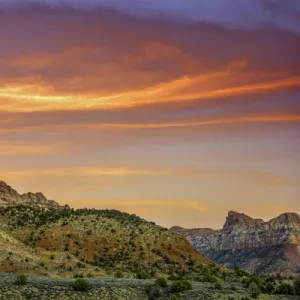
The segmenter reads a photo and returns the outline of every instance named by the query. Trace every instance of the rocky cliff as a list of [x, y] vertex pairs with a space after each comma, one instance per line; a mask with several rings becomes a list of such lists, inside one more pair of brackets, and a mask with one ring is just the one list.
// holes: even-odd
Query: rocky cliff
[[185, 229], [178, 227], [172, 227], [171, 230], [180, 234], [188, 239], [194, 248], [216, 262], [231, 267], [238, 267], [249, 271], [256, 272], [292, 274], [300, 274], [300, 218], [298, 214], [294, 213], [285, 213], [267, 222], [260, 219], [254, 219], [244, 214], [230, 211], [227, 216], [225, 224], [221, 230], [203, 229]]
[[53, 200], [49, 200], [41, 193], [27, 193], [20, 195], [19, 193], [4, 182], [0, 180], [0, 207], [6, 206], [17, 205], [36, 205], [40, 207], [51, 209], [69, 209], [69, 205], [62, 206]]

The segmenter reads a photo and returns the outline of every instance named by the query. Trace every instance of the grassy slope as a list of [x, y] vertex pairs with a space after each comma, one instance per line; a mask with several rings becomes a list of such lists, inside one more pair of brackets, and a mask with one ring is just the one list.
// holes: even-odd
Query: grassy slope
[[2, 224], [8, 223], [6, 230], [9, 234], [32, 249], [37, 249], [39, 254], [51, 256], [54, 264], [57, 257], [64, 256], [64, 266], [61, 264], [61, 271], [73, 271], [74, 261], [78, 260], [82, 262], [81, 267], [94, 266], [109, 271], [121, 270], [130, 273], [136, 273], [144, 270], [168, 274], [174, 271], [179, 270], [202, 263], [210, 263], [203, 256], [194, 250], [186, 240], [166, 229], [132, 215], [115, 211], [79, 211], [57, 215], [58, 212], [46, 213], [36, 208], [21, 207], [15, 208], [11, 207], [2, 212]]

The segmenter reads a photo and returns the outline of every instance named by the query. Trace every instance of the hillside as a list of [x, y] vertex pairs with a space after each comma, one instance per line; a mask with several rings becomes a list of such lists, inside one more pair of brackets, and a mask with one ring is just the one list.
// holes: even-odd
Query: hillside
[[[129, 299], [133, 300], [208, 299], [247, 299], [251, 296], [263, 293], [261, 299], [295, 299], [300, 293], [300, 282], [286, 278], [271, 276], [258, 276], [239, 270], [229, 270], [214, 263], [195, 250], [186, 239], [176, 233], [136, 216], [115, 210], [71, 209], [68, 205], [62, 206], [56, 202], [47, 200], [41, 193], [29, 193], [21, 195], [5, 183], [1, 181], [0, 198], [0, 299]], [[215, 232], [204, 228], [201, 235], [208, 237]], [[87, 288], [78, 290], [77, 282], [87, 284]], [[25, 278], [26, 283], [18, 283], [18, 278]], [[229, 223], [225, 230], [235, 230]], [[17, 273], [31, 274], [28, 278]], [[185, 230], [177, 228], [182, 234]], [[198, 229], [192, 232], [197, 235]]]
[[284, 275], [295, 275], [300, 274], [300, 218], [298, 214], [294, 213], [285, 213], [267, 222], [260, 219], [254, 219], [244, 214], [231, 211], [228, 214], [225, 224], [221, 230], [203, 229], [185, 229], [178, 227], [172, 227], [171, 230], [188, 239], [195, 249], [214, 261], [232, 268], [238, 267], [251, 272], [270, 273], [280, 273]]
[[190, 246], [185, 239], [162, 227], [142, 219], [136, 216], [114, 210], [101, 210], [89, 209], [74, 210], [66, 206], [61, 206], [54, 201], [48, 201], [41, 193], [20, 195], [13, 189], [2, 181], [0, 188], [0, 227], [2, 240], [0, 240], [0, 253], [2, 257], [2, 264], [0, 264], [0, 271], [13, 271], [26, 270], [30, 272], [47, 272], [66, 275], [70, 273], [88, 271], [96, 273], [111, 273], [119, 270], [128, 274], [150, 273], [142, 276], [152, 276], [156, 273], [166, 274], [179, 273], [203, 264], [207, 264], [210, 262]]

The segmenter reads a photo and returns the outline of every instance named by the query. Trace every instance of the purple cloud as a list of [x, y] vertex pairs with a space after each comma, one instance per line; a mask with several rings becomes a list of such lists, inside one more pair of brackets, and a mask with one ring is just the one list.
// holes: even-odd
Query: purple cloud
[[277, 28], [294, 32], [300, 34], [300, 0], [253, 0], [249, 1], [241, 0], [232, 0], [228, 1], [220, 0], [131, 0], [1, 0], [0, 7], [4, 8], [19, 7], [27, 4], [46, 5], [57, 7], [71, 7], [75, 9], [99, 9], [112, 8], [124, 13], [139, 17], [154, 18], [164, 18], [180, 20], [191, 22], [203, 22], [215, 24], [231, 28], [252, 29], [268, 27]]

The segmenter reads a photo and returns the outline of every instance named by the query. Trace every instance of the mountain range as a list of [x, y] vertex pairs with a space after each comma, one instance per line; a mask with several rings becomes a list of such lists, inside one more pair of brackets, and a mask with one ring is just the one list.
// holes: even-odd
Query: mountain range
[[300, 275], [300, 218], [298, 214], [294, 213], [284, 213], [266, 222], [261, 219], [254, 219], [242, 213], [230, 211], [227, 216], [225, 224], [221, 230], [215, 230], [207, 228], [186, 229], [176, 226], [172, 227], [171, 230], [186, 238], [196, 250], [215, 262], [231, 268], [237, 268], [256, 273], [279, 273], [285, 275]]
[[286, 275], [300, 275], [300, 216], [295, 213], [285, 213], [267, 222], [260, 219], [254, 219], [242, 213], [230, 211], [222, 230], [217, 230], [206, 228], [186, 229], [176, 226], [169, 230], [136, 216], [114, 210], [79, 209], [75, 210], [68, 205], [61, 205], [53, 200], [49, 200], [41, 193], [30, 193], [20, 194], [4, 182], [0, 180], [0, 271], [23, 271], [35, 273], [53, 273], [67, 276], [81, 271], [92, 272], [96, 274], [108, 274], [117, 270], [130, 274], [136, 274], [144, 272], [167, 274], [191, 272], [204, 265], [211, 268], [215, 263], [231, 268], [239, 268], [245, 271], [256, 273], [265, 273]]

